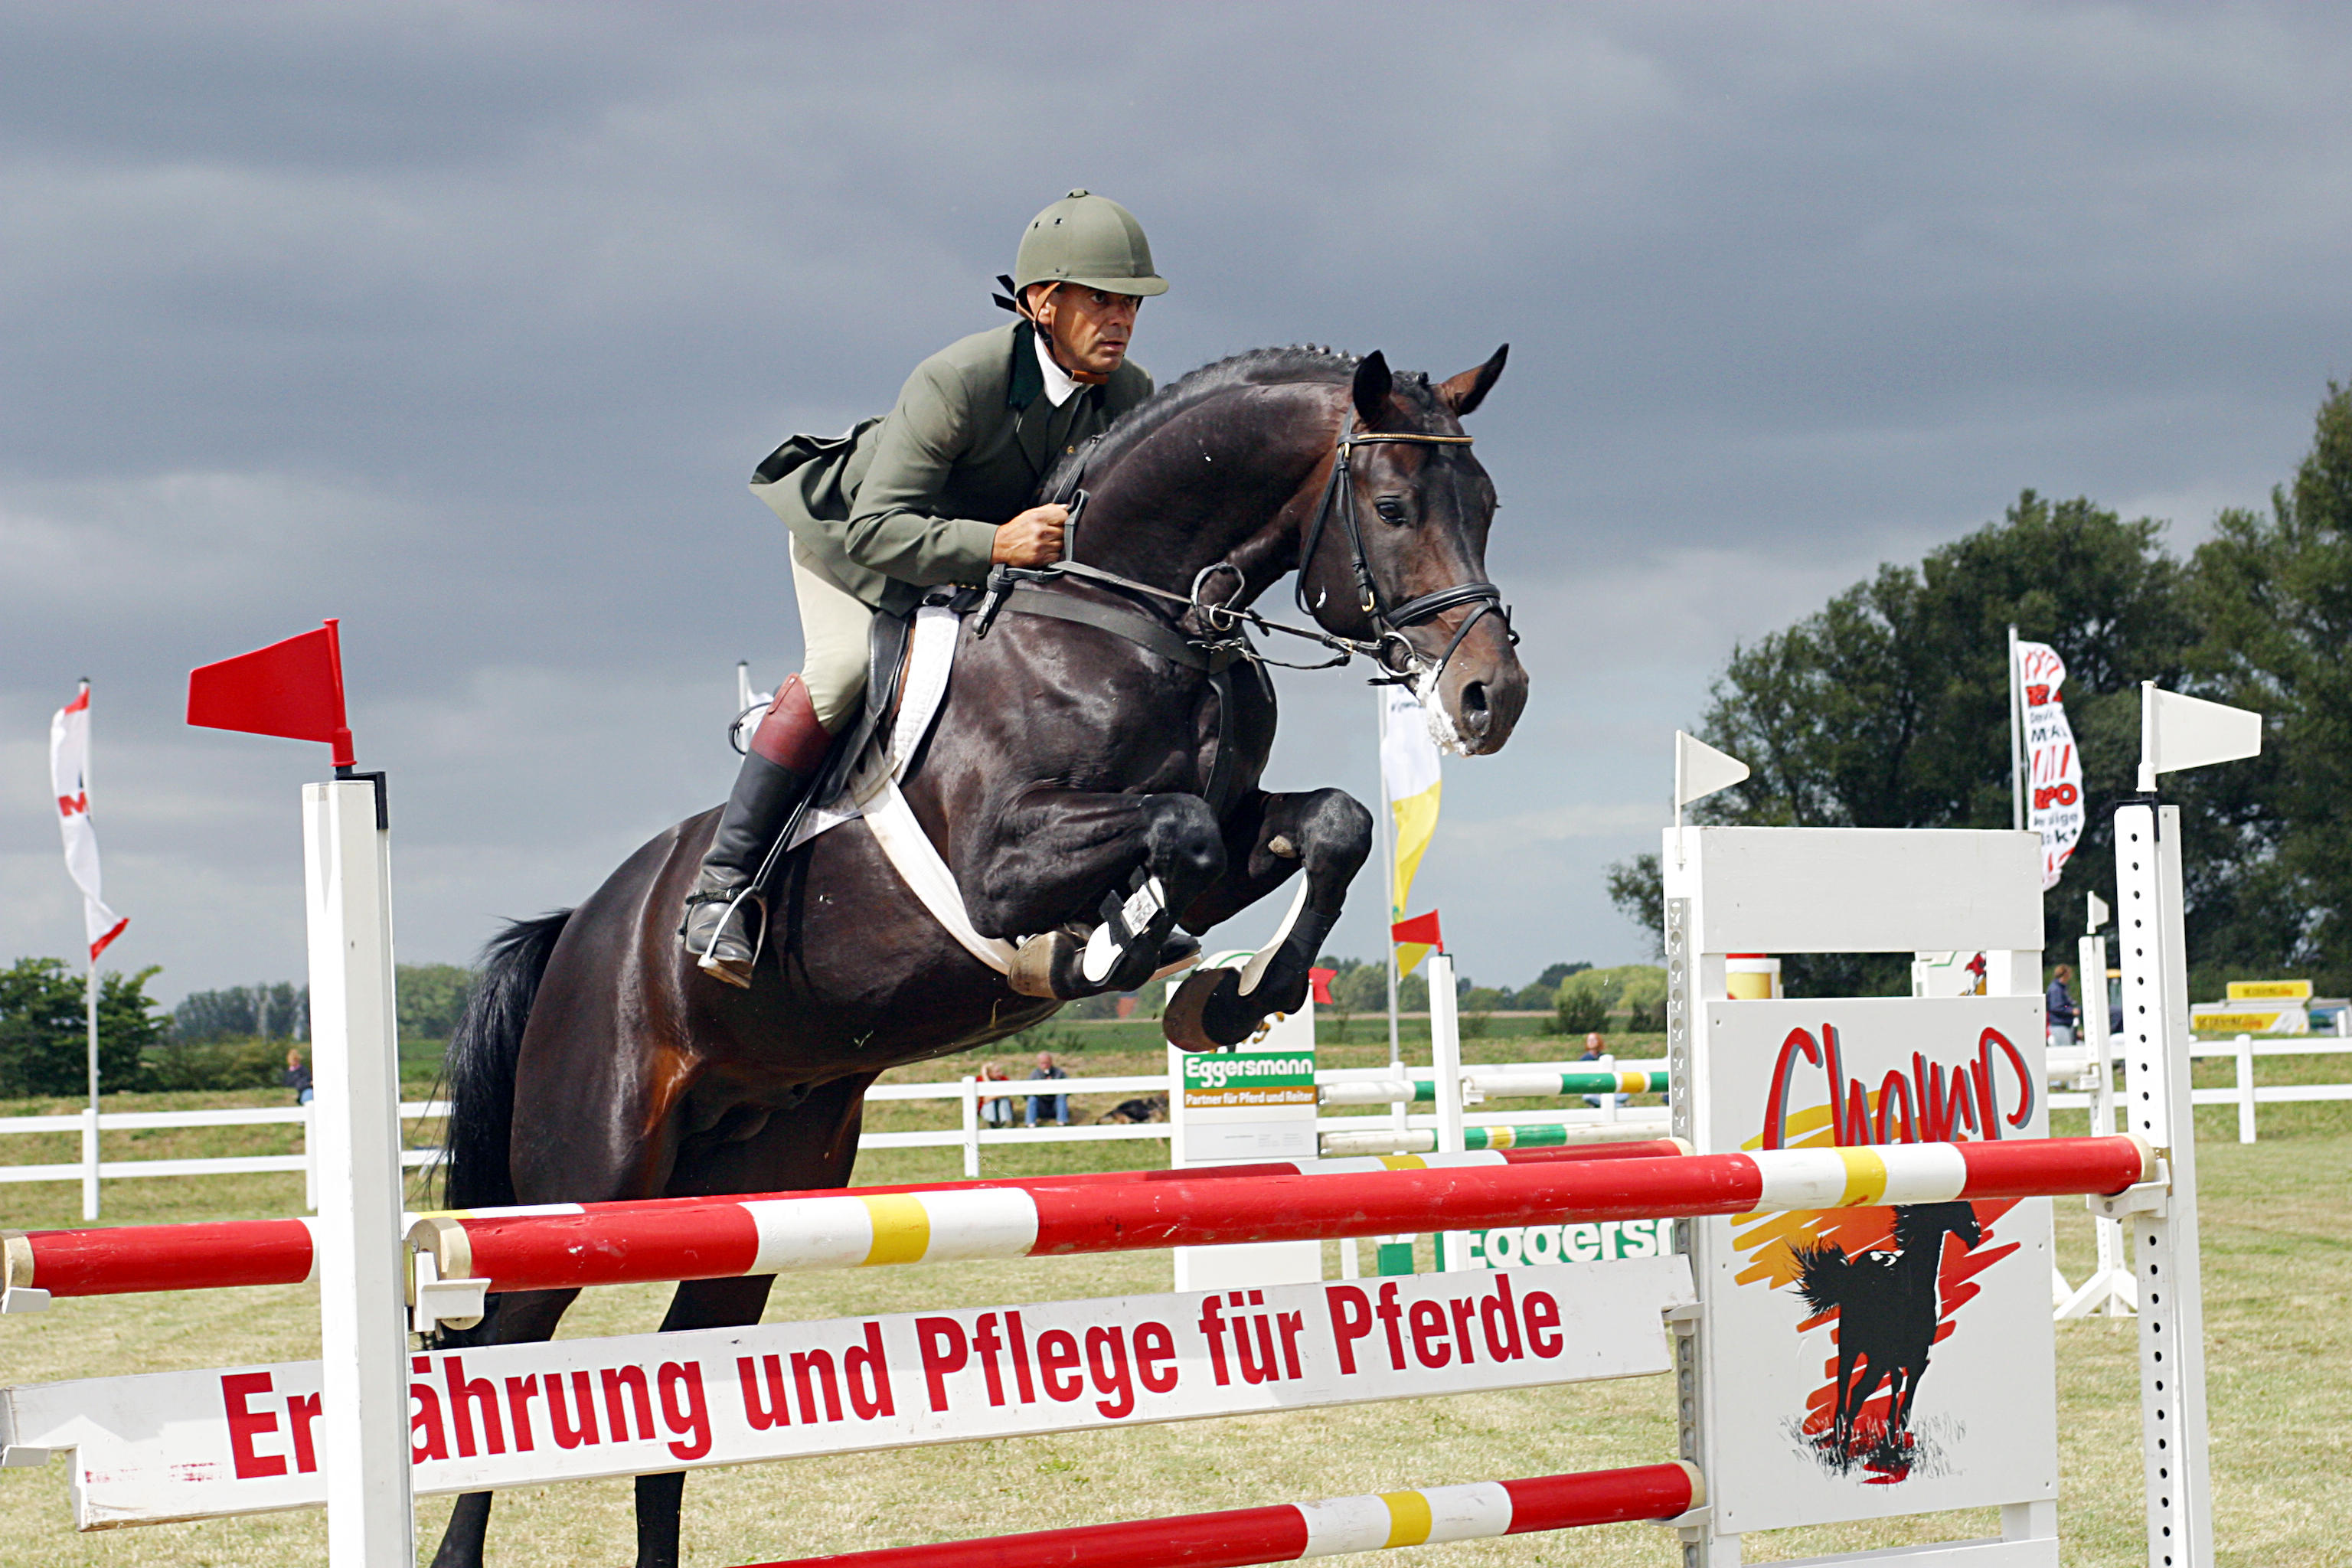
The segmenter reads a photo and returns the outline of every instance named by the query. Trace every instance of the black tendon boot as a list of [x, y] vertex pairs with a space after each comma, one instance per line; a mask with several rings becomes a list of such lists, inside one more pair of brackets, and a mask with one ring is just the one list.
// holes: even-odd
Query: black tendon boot
[[751, 887], [770, 847], [824, 759], [830, 739], [817, 719], [799, 674], [787, 679], [758, 726], [687, 901], [681, 939], [702, 970], [723, 983], [748, 989], [759, 945], [755, 921], [761, 913]]

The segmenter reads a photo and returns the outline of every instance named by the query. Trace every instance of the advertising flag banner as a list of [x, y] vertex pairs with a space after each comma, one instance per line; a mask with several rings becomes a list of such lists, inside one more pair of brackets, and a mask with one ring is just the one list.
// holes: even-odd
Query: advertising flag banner
[[90, 816], [88, 786], [89, 739], [89, 692], [86, 681], [74, 700], [53, 715], [50, 734], [50, 757], [53, 788], [68, 870], [84, 896], [89, 959], [92, 963], [127, 925], [127, 918], [118, 916], [102, 902], [100, 852]]
[[2016, 644], [2030, 792], [2026, 824], [2041, 836], [2043, 856], [2042, 886], [2045, 890], [2055, 885], [2082, 836], [2085, 817], [2081, 760], [2059, 692], [2067, 671], [2061, 657], [2048, 645], [2021, 641]]
[[[1403, 918], [1411, 884], [1433, 834], [1439, 812], [1442, 785], [1440, 754], [1423, 706], [1404, 686], [1384, 688], [1381, 743], [1382, 785], [1395, 831], [1395, 880], [1391, 891], [1391, 921]], [[1402, 944], [1398, 955], [1398, 974], [1411, 973], [1430, 950], [1426, 944]]]

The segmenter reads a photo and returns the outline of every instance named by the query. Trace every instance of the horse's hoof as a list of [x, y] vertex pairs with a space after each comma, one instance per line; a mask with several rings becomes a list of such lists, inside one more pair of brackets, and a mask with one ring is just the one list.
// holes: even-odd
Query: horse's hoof
[[1017, 994], [1046, 1000], [1066, 1001], [1072, 998], [1055, 984], [1055, 974], [1068, 975], [1078, 952], [1078, 942], [1066, 931], [1057, 930], [1030, 937], [1021, 943], [1006, 973], [1007, 984]]
[[1206, 1016], [1213, 1002], [1230, 1005], [1238, 999], [1239, 972], [1229, 967], [1197, 970], [1177, 988], [1163, 1013], [1163, 1036], [1171, 1046], [1189, 1054], [1218, 1050], [1234, 1042], [1217, 1039], [1209, 1030]]

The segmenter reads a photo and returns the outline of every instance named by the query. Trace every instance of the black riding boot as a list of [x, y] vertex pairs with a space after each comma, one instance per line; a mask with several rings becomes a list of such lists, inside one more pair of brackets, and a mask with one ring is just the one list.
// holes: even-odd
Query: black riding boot
[[701, 864], [696, 886], [688, 898], [681, 938], [703, 971], [725, 984], [749, 988], [759, 944], [754, 922], [763, 912], [752, 885], [769, 849], [823, 761], [830, 738], [817, 721], [798, 674], [787, 679], [757, 729]]

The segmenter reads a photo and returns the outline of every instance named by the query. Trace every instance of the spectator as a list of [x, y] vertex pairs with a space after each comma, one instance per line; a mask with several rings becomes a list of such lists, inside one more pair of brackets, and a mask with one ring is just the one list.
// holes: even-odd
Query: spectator
[[[1014, 1122], [1015, 1108], [1013, 1097], [1005, 1095], [985, 1096], [981, 1102], [981, 1114], [983, 1124], [993, 1127], [1009, 1127]], [[991, 1060], [982, 1064], [977, 1075], [984, 1096], [987, 1085], [1009, 1082], [1008, 1075], [997, 1062]]]
[[297, 1091], [297, 1105], [311, 1103], [314, 1096], [311, 1069], [305, 1062], [299, 1048], [290, 1048], [288, 1053], [286, 1067], [282, 1075], [282, 1083]]
[[[1045, 1115], [1050, 1113], [1056, 1125], [1069, 1126], [1067, 1095], [1032, 1094], [1027, 1100], [1028, 1125], [1033, 1128], [1039, 1126]], [[1028, 1076], [1030, 1080], [1066, 1079], [1069, 1075], [1056, 1064], [1051, 1052], [1040, 1052], [1036, 1058], [1036, 1067]]]
[[2066, 1050], [2074, 1045], [2078, 1011], [2069, 994], [2068, 984], [2073, 978], [2072, 967], [2063, 963], [2056, 966], [2046, 994], [2046, 1011], [2049, 1047]]
[[[1607, 1054], [1604, 1037], [1598, 1031], [1586, 1035], [1583, 1054], [1577, 1059], [1581, 1062], [1591, 1062], [1601, 1060]], [[1602, 1095], [1586, 1095], [1584, 1100], [1594, 1109], [1604, 1109], [1608, 1101]], [[1629, 1097], [1622, 1093], [1614, 1095], [1615, 1102], [1621, 1106], [1626, 1103]]]

